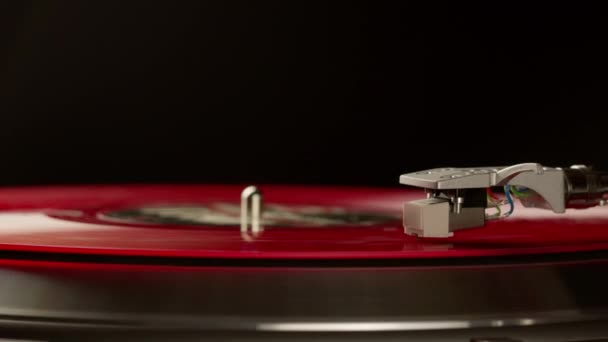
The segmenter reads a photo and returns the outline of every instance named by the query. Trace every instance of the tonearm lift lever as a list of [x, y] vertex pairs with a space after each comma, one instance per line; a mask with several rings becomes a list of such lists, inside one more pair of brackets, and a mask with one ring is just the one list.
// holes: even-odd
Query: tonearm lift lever
[[[451, 237], [456, 230], [484, 226], [487, 220], [503, 218], [513, 213], [513, 193], [520, 194], [518, 198], [524, 206], [548, 209], [556, 213], [564, 213], [567, 208], [585, 208], [606, 204], [608, 191], [608, 174], [595, 171], [583, 165], [574, 165], [569, 168], [560, 168], [544, 167], [537, 163], [526, 163], [503, 167], [439, 168], [400, 175], [400, 183], [425, 189], [427, 198], [404, 203], [403, 220], [406, 234], [424, 237]], [[487, 215], [485, 210], [490, 207], [498, 207], [504, 204], [511, 204], [511, 209], [503, 214]], [[492, 187], [504, 187], [506, 200], [499, 200], [489, 196]]]

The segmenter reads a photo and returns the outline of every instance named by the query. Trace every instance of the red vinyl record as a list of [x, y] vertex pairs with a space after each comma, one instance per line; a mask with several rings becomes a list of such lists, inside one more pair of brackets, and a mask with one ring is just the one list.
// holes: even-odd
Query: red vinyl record
[[241, 233], [239, 222], [241, 186], [193, 185], [131, 185], [127, 186], [94, 186], [6, 188], [0, 190], [0, 250], [104, 255], [250, 259], [368, 259], [443, 258], [520, 255], [602, 250], [608, 248], [608, 206], [579, 210], [568, 210], [566, 214], [555, 214], [550, 211], [516, 207], [514, 216], [489, 222], [483, 227], [461, 230], [449, 238], [419, 238], [405, 234], [400, 220], [403, 202], [425, 197], [423, 192], [406, 188], [369, 188], [290, 186], [261, 186], [264, 193], [263, 230], [255, 236]]

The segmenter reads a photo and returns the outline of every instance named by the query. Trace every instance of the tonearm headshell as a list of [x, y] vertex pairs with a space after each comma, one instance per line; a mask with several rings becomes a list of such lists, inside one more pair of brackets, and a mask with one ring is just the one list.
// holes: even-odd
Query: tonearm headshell
[[[406, 234], [424, 237], [451, 237], [456, 230], [484, 226], [487, 220], [504, 218], [512, 214], [514, 198], [518, 198], [524, 206], [548, 209], [556, 213], [564, 213], [567, 208], [585, 208], [605, 204], [608, 192], [608, 174], [599, 172], [583, 165], [574, 165], [568, 168], [545, 167], [537, 163], [525, 163], [510, 166], [459, 168], [439, 168], [400, 175], [400, 183], [425, 189], [426, 198], [405, 203], [403, 210], [403, 220]], [[501, 199], [494, 195], [492, 187], [503, 187], [506, 198]], [[495, 207], [498, 212], [492, 215], [486, 214], [486, 209]], [[502, 212], [499, 207], [510, 203], [510, 209]]]

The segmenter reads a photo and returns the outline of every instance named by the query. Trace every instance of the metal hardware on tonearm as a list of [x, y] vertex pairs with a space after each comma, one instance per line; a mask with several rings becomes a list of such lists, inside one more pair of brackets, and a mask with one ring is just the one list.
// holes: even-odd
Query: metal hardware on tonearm
[[[564, 213], [567, 208], [585, 208], [606, 204], [608, 197], [608, 173], [599, 172], [583, 165], [574, 165], [568, 168], [560, 168], [544, 167], [537, 163], [526, 163], [509, 166], [497, 167], [439, 168], [400, 175], [400, 184], [424, 188], [426, 193], [426, 198], [405, 203], [403, 210], [403, 221], [406, 234], [424, 237], [451, 237], [456, 230], [484, 226], [486, 221], [504, 218], [513, 214], [515, 197], [526, 207], [549, 209], [556, 213]], [[505, 198], [501, 199], [492, 192], [492, 187], [504, 187]], [[490, 215], [485, 212], [489, 208], [495, 208], [497, 213]], [[503, 205], [510, 205], [509, 211], [500, 209]]]

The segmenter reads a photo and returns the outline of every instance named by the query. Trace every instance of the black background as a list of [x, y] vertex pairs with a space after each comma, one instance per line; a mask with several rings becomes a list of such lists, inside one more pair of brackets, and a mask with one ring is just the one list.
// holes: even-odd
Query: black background
[[532, 161], [560, 167], [582, 162], [607, 170], [608, 19], [603, 10], [576, 1], [569, 4], [544, 3], [478, 2], [473, 3], [293, 1], [17, 1], [0, 3], [0, 183], [6, 185], [29, 184], [141, 182], [333, 183], [396, 186], [399, 173], [440, 166], [498, 165]]

